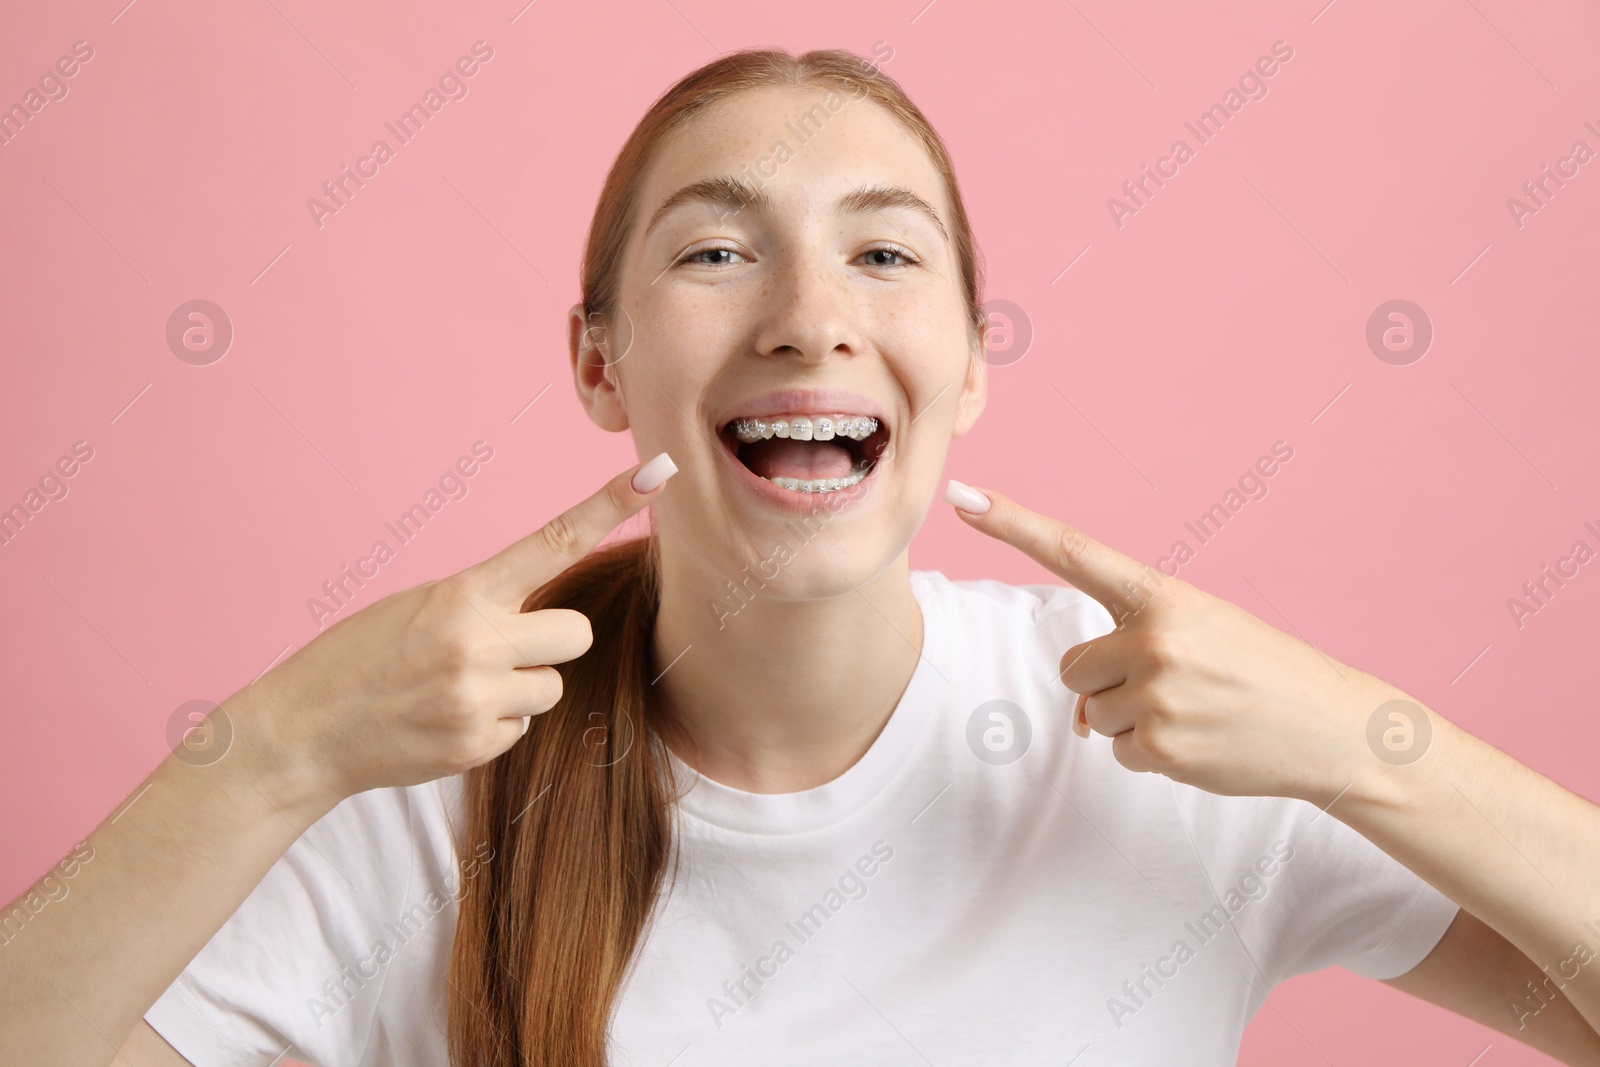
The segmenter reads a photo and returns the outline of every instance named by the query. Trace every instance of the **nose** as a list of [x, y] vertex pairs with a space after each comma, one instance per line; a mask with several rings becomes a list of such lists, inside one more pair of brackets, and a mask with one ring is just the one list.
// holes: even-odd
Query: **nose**
[[755, 344], [762, 355], [780, 356], [811, 363], [823, 363], [837, 354], [847, 356], [861, 354], [863, 343], [856, 326], [856, 306], [842, 267], [835, 269], [818, 257], [804, 256], [784, 264], [762, 296], [767, 311]]

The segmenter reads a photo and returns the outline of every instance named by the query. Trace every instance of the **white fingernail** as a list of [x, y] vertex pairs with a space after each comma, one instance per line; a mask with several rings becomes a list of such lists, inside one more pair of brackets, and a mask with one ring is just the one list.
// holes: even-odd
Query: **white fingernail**
[[523, 720], [522, 736], [525, 736], [531, 724], [531, 715], [529, 716], [524, 716], [522, 722]]
[[640, 494], [649, 493], [662, 484], [679, 470], [668, 453], [662, 452], [641, 467], [636, 473], [631, 482], [633, 489]]
[[969, 486], [954, 479], [949, 479], [945, 496], [946, 502], [962, 510], [972, 514], [982, 514], [989, 510], [991, 503], [987, 497]]

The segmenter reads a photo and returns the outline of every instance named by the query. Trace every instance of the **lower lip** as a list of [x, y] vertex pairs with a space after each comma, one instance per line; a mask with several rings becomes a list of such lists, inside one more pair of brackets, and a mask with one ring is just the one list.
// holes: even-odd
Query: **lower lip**
[[869, 495], [883, 464], [881, 458], [862, 481], [849, 488], [819, 493], [805, 493], [784, 488], [752, 472], [723, 442], [722, 455], [734, 470], [736, 480], [749, 487], [755, 496], [763, 502], [781, 511], [796, 515], [812, 514], [825, 510], [833, 514], [858, 506]]

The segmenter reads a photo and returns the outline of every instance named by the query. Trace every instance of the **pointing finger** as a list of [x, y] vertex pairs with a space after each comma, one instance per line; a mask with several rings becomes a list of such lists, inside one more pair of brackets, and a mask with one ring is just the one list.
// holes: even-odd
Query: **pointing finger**
[[585, 556], [612, 530], [655, 499], [658, 488], [678, 469], [665, 451], [648, 462], [618, 474], [594, 494], [555, 517], [539, 529], [512, 544], [495, 555], [468, 569], [468, 574], [482, 582], [489, 597], [515, 611], [529, 595]]
[[978, 491], [952, 479], [945, 495], [963, 521], [990, 536], [1016, 547], [1053, 573], [1103, 604], [1118, 621], [1148, 603], [1165, 578], [1157, 571], [1085, 535], [1076, 528], [1030, 510], [991, 490]]

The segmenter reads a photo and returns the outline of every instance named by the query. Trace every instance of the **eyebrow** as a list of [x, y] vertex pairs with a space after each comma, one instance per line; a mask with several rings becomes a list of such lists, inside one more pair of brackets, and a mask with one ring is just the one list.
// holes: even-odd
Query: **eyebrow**
[[[771, 197], [765, 190], [739, 178], [725, 175], [701, 179], [684, 186], [667, 198], [652, 216], [645, 230], [645, 236], [670, 212], [689, 203], [721, 204], [736, 212], [749, 208], [760, 213], [770, 213], [774, 207]], [[888, 208], [910, 209], [926, 216], [936, 227], [948, 244], [949, 235], [936, 210], [925, 199], [906, 188], [879, 184], [846, 194], [835, 204], [836, 212], [848, 214], [872, 212]]]

